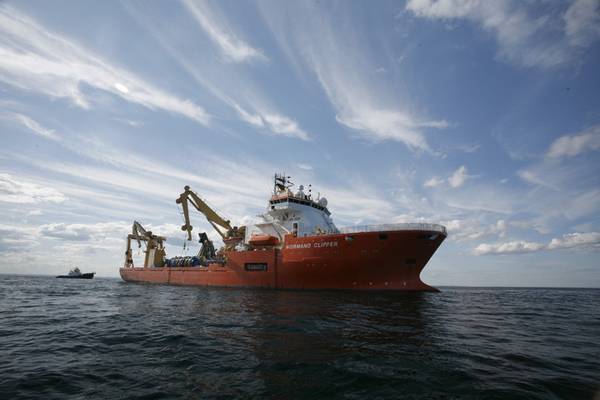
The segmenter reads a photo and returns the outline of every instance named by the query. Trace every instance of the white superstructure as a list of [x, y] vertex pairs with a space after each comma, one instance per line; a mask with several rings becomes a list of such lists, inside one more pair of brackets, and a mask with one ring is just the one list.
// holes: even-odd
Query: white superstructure
[[258, 216], [261, 221], [246, 227], [245, 240], [247, 244], [252, 235], [263, 234], [274, 236], [283, 241], [283, 235], [290, 233], [301, 236], [337, 233], [338, 231], [330, 216], [327, 206], [327, 199], [321, 198], [313, 199], [311, 192], [304, 193], [304, 188], [301, 184], [298, 191], [294, 193], [291, 189], [293, 185], [286, 176], [275, 175], [275, 182], [273, 194], [269, 202], [267, 212]]

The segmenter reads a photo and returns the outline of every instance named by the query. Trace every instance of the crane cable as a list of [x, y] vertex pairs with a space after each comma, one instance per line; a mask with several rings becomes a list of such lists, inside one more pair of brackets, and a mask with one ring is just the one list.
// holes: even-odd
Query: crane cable
[[[178, 203], [175, 203], [176, 208], [178, 213], [180, 216], [183, 223], [184, 226], [185, 224], [185, 219], [183, 215], [183, 211], [180, 207]], [[186, 253], [187, 247], [187, 237], [184, 237], [183, 242], [183, 252]]]

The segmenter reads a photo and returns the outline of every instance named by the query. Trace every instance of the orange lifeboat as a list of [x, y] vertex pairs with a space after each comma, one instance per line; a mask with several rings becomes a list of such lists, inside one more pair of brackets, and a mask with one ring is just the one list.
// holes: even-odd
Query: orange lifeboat
[[271, 235], [263, 234], [253, 234], [250, 239], [248, 243], [251, 245], [256, 246], [273, 246], [278, 245], [280, 241], [277, 237]]

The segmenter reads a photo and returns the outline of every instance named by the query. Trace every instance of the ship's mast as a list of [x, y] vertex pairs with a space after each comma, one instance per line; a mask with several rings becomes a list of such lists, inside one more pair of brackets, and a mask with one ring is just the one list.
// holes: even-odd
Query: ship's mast
[[287, 193], [290, 188], [294, 186], [293, 182], [290, 181], [291, 176], [285, 176], [285, 174], [277, 174], [277, 172], [274, 176], [274, 189], [273, 194], [275, 195]]

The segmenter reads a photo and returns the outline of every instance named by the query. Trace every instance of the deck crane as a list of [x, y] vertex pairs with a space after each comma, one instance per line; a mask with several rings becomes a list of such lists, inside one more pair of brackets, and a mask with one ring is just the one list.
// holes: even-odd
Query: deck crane
[[192, 240], [191, 232], [193, 228], [190, 223], [188, 203], [192, 205], [195, 209], [204, 215], [208, 221], [219, 234], [227, 246], [234, 245], [243, 239], [245, 231], [244, 227], [239, 228], [231, 225], [229, 220], [226, 220], [219, 215], [211, 208], [195, 193], [191, 190], [189, 186], [184, 186], [184, 192], [177, 198], [176, 203], [182, 205], [185, 222], [181, 229], [188, 232], [188, 241]]
[[127, 236], [127, 246], [125, 254], [125, 267], [133, 267], [133, 261], [131, 245], [131, 240], [136, 240], [141, 249], [141, 242], [144, 241], [146, 245], [144, 264], [145, 268], [150, 266], [155, 267], [160, 267], [164, 265], [165, 255], [164, 243], [167, 239], [164, 237], [152, 234], [152, 232], [147, 230], [138, 222], [134, 220], [132, 227], [132, 233]]

